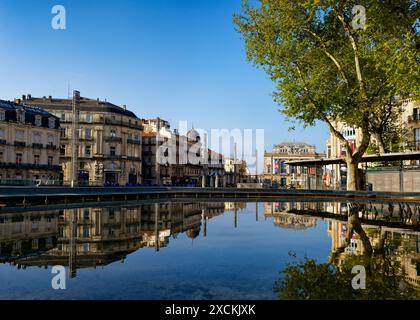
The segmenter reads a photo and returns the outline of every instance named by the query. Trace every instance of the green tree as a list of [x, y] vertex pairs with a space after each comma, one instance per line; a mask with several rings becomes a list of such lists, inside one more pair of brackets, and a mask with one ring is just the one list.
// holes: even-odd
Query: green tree
[[[250, 6], [246, 0], [243, 5], [243, 13], [234, 15], [234, 21], [246, 44], [247, 58], [257, 66], [261, 67], [277, 85], [274, 98], [285, 115], [307, 126], [315, 125], [318, 120], [326, 123], [330, 130], [342, 143], [346, 150], [347, 176], [347, 190], [358, 190], [360, 186], [357, 168], [363, 155], [369, 146], [372, 134], [381, 131], [389, 121], [377, 121], [378, 117], [383, 117], [383, 107], [397, 96], [400, 102], [415, 95], [419, 84], [418, 58], [418, 23], [419, 3], [414, 0], [398, 0], [394, 1], [376, 0], [338, 1], [326, 0], [258, 0], [258, 6]], [[339, 121], [355, 128], [360, 128], [362, 138], [355, 151], [351, 146], [336, 126]], [[358, 5], [362, 5], [366, 11], [366, 25], [353, 10]]]

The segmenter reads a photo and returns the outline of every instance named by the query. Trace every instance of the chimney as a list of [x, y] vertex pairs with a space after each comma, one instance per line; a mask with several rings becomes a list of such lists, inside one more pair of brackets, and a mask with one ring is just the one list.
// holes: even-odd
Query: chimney
[[52, 96], [50, 94], [49, 98], [50, 102], [52, 100]]
[[27, 98], [30, 99], [32, 98], [30, 93], [29, 95], [28, 93]]
[[123, 106], [124, 111], [125, 110], [127, 110], [127, 108], [125, 104]]
[[26, 95], [22, 95], [22, 100], [26, 100]]

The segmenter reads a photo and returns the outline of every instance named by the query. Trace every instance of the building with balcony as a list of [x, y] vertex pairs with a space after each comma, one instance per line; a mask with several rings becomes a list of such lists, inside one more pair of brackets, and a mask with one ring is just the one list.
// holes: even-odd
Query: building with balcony
[[[183, 185], [187, 184], [197, 186], [201, 186], [203, 171], [203, 163], [202, 146], [200, 141], [200, 137], [197, 131], [192, 129], [186, 135], [182, 135], [176, 130], [172, 131], [168, 122], [160, 118], [143, 120], [142, 123], [144, 128], [143, 141], [143, 163], [144, 183], [151, 185]], [[196, 152], [196, 161], [190, 161], [189, 152]]]
[[325, 155], [317, 153], [315, 146], [302, 142], [285, 142], [274, 146], [273, 151], [269, 152], [265, 152], [264, 159], [264, 181], [268, 183], [269, 182], [283, 188], [289, 187], [298, 188], [310, 188], [318, 184], [322, 179], [322, 168], [310, 168], [289, 166], [287, 162], [292, 161], [318, 159], [322, 158]]
[[22, 96], [21, 103], [27, 106], [39, 107], [57, 116], [60, 120], [61, 124], [60, 143], [59, 147], [60, 163], [63, 169], [63, 177], [64, 183], [68, 184], [77, 176], [78, 185], [117, 185], [136, 184], [142, 182], [142, 161], [141, 157], [142, 143], [142, 129], [141, 120], [124, 106], [120, 107], [106, 101], [94, 100], [81, 97], [79, 105], [79, 114], [77, 134], [77, 173], [72, 174], [72, 138], [74, 134], [72, 126], [73, 122], [72, 99], [62, 99], [50, 97], [34, 98], [29, 95]]
[[17, 103], [0, 100], [0, 184], [26, 184], [36, 180], [46, 183], [52, 183], [60, 179], [61, 169], [59, 162], [60, 153], [59, 148], [60, 126], [59, 119], [52, 114], [38, 108], [22, 105]]

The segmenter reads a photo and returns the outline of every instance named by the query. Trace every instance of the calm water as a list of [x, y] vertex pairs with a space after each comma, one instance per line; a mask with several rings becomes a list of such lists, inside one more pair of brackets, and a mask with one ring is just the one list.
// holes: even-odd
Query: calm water
[[[141, 205], [120, 205], [116, 207], [71, 209], [44, 211], [28, 211], [16, 213], [0, 212], [0, 299], [277, 299], [273, 286], [279, 277], [279, 272], [296, 259], [288, 253], [293, 252], [300, 258], [307, 256], [321, 263], [328, 262], [332, 252], [343, 245], [347, 228], [346, 214], [349, 204], [331, 203], [214, 203], [165, 203]], [[385, 226], [379, 227], [383, 222], [394, 222], [418, 225], [419, 205], [391, 204], [365, 204], [366, 211], [360, 213], [361, 218], [375, 222], [362, 225], [375, 244], [377, 235], [389, 234], [388, 239], [396, 237], [406, 239], [391, 250], [405, 253], [399, 254], [411, 285], [420, 287], [420, 234], [415, 227], [411, 230]], [[51, 286], [52, 275], [51, 270], [54, 265], [65, 265], [67, 273], [66, 290], [53, 290]], [[363, 251], [363, 247], [355, 233], [343, 255], [357, 255]], [[337, 218], [316, 218], [326, 212], [337, 214]]]

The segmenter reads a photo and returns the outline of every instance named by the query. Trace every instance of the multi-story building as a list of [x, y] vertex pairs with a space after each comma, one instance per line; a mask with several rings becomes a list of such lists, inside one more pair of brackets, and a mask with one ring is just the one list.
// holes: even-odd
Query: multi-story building
[[39, 107], [57, 116], [61, 122], [60, 149], [60, 162], [63, 168], [63, 181], [68, 184], [77, 178], [78, 185], [120, 185], [141, 183], [142, 177], [141, 141], [142, 137], [142, 129], [141, 120], [124, 106], [120, 107], [106, 101], [94, 100], [86, 98], [81, 98], [79, 104], [79, 114], [77, 134], [77, 161], [76, 165], [77, 173], [72, 173], [72, 138], [74, 134], [72, 127], [73, 122], [72, 99], [60, 99], [51, 97], [35, 98], [29, 96], [22, 96], [21, 103], [27, 106]]
[[169, 122], [159, 118], [154, 119], [143, 119], [142, 124], [144, 129], [143, 138], [142, 154], [143, 162], [143, 183], [150, 185], [167, 185], [172, 184], [172, 167], [168, 164], [159, 162], [157, 153], [164, 142], [171, 140], [173, 135], [171, 131]]
[[[183, 185], [187, 184], [197, 186], [201, 185], [203, 171], [200, 136], [196, 130], [190, 130], [186, 136], [179, 134], [177, 130], [171, 131], [169, 123], [166, 121], [158, 118], [156, 119], [141, 120], [144, 127], [143, 152], [143, 161], [144, 183], [155, 185]], [[189, 151], [197, 150], [196, 154], [198, 161], [190, 161]]]
[[58, 118], [51, 114], [41, 109], [27, 106], [11, 102], [0, 100], [0, 183], [5, 184], [25, 184], [37, 180], [43, 183], [52, 183], [60, 179], [61, 169], [59, 165], [59, 159], [60, 153], [59, 149], [60, 125]]
[[208, 157], [207, 164], [203, 164], [203, 173], [204, 185], [207, 187], [226, 187], [226, 179], [224, 159], [223, 155], [220, 154], [214, 151], [209, 149], [208, 152]]
[[226, 181], [226, 186], [231, 186], [236, 187], [238, 183], [246, 183], [249, 175], [250, 175], [250, 173], [248, 169], [247, 164], [245, 160], [236, 160], [232, 158], [225, 158], [224, 165], [225, 169]]
[[[279, 144], [274, 147], [272, 152], [266, 152], [264, 156], [264, 181], [283, 187], [291, 186], [297, 188], [307, 188], [311, 185], [315, 184], [322, 179], [322, 168], [308, 168], [291, 166], [286, 163], [292, 161], [316, 159], [321, 159], [324, 155], [316, 152], [315, 146], [302, 142], [285, 142]], [[316, 181], [308, 181], [311, 179]]]

